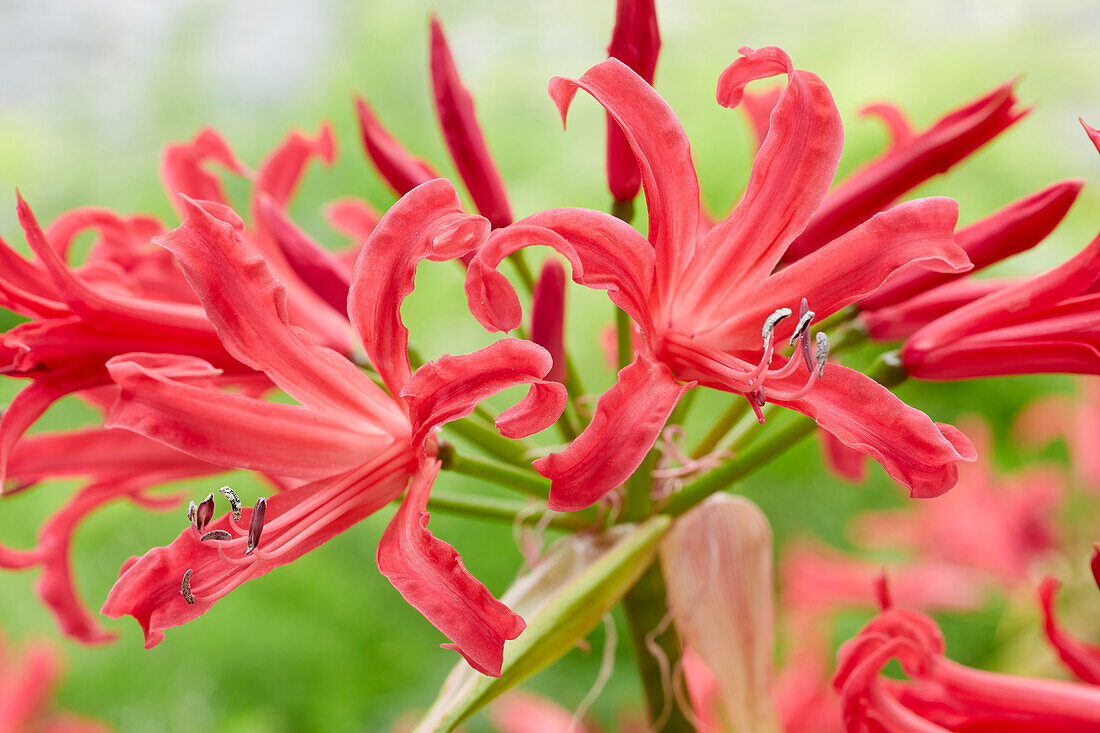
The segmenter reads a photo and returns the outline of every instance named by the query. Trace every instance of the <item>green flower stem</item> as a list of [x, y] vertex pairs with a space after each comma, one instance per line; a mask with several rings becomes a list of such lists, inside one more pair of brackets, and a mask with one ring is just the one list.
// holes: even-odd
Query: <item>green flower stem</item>
[[446, 429], [483, 449], [494, 457], [523, 469], [530, 469], [530, 463], [529, 452], [535, 450], [535, 446], [528, 441], [520, 439], [515, 440], [504, 438], [494, 428], [473, 417], [469, 417], [446, 424]]
[[734, 459], [684, 487], [681, 491], [671, 497], [662, 512], [676, 516], [683, 513], [711, 495], [726, 488], [785, 451], [813, 432], [816, 426], [812, 419], [799, 415], [794, 421], [779, 429], [765, 440], [745, 449]]
[[[828, 331], [851, 321], [857, 317], [859, 313], [858, 308], [854, 305], [850, 305], [842, 309], [823, 319], [815, 325], [815, 330]], [[814, 305], [810, 303], [811, 309]]]
[[526, 495], [544, 499], [549, 495], [550, 481], [531, 471], [524, 471], [513, 466], [477, 457], [458, 454], [452, 445], [442, 442], [439, 447], [439, 455], [443, 469], [463, 475], [479, 478]]
[[440, 488], [433, 488], [428, 503], [428, 510], [473, 517], [513, 523], [518, 521], [524, 524], [534, 525], [542, 521], [548, 513], [550, 517], [546, 526], [556, 529], [572, 532], [582, 531], [593, 527], [598, 522], [594, 512], [587, 511], [568, 513], [558, 513], [543, 509], [536, 511], [531, 511], [531, 502], [502, 498], [480, 496], [448, 491]]
[[647, 454], [642, 463], [626, 482], [621, 518], [622, 522], [638, 522], [644, 520], [653, 514], [652, 491], [653, 484], [652, 473], [658, 457], [658, 451], [654, 449]]
[[620, 369], [631, 363], [633, 356], [633, 349], [631, 332], [632, 322], [628, 314], [620, 308], [616, 307], [615, 313], [616, 323], [616, 346], [617, 362]]
[[526, 290], [527, 295], [532, 295], [535, 284], [535, 279], [527, 263], [522, 250], [518, 250], [507, 256], [516, 270], [520, 280]]
[[750, 409], [749, 400], [741, 395], [734, 395], [734, 400], [728, 409], [721, 415], [719, 419], [692, 452], [691, 457], [697, 459], [713, 451], [726, 436], [745, 416]]
[[654, 561], [637, 583], [626, 595], [622, 601], [643, 686], [652, 731], [663, 733], [694, 733], [694, 729], [682, 713], [672, 693], [673, 676], [671, 672], [681, 655], [681, 647], [675, 625], [668, 622], [664, 631], [653, 640], [668, 660], [667, 678], [647, 642], [647, 637], [664, 623], [668, 614], [667, 595], [659, 561]]

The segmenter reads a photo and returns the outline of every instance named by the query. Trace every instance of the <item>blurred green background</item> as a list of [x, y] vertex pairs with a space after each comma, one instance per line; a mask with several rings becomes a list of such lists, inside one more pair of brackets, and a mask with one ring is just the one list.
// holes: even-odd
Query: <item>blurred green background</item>
[[[393, 201], [364, 160], [353, 119], [351, 94], [365, 94], [385, 123], [415, 152], [450, 172], [429, 101], [426, 42], [428, 12], [438, 11], [519, 217], [542, 208], [575, 204], [605, 209], [602, 112], [587, 98], [576, 104], [566, 133], [544, 89], [551, 75], [577, 75], [604, 57], [615, 3], [340, 2], [76, 2], [15, 0], [0, 7], [0, 184], [19, 187], [43, 222], [76, 205], [95, 205], [174, 218], [156, 177], [161, 146], [210, 124], [224, 133], [244, 161], [254, 166], [288, 129], [333, 120], [343, 152], [333, 169], [312, 169], [292, 212], [321, 242], [343, 245], [321, 220], [319, 205], [342, 195], [362, 195], [383, 209]], [[1039, 249], [1004, 265], [999, 272], [1035, 272], [1082, 248], [1100, 226], [1100, 161], [1077, 124], [1078, 115], [1100, 125], [1095, 73], [1100, 66], [1100, 10], [1091, 2], [838, 2], [704, 3], [657, 1], [664, 43], [655, 85], [677, 111], [690, 137], [706, 202], [712, 211], [726, 211], [747, 180], [752, 152], [742, 116], [714, 104], [715, 79], [741, 46], [778, 45], [828, 83], [845, 120], [847, 140], [841, 175], [881, 150], [886, 137], [876, 123], [855, 117], [862, 105], [883, 99], [901, 104], [919, 127], [1009, 78], [1023, 75], [1018, 96], [1036, 109], [1009, 133], [918, 193], [957, 197], [964, 224], [1057, 179], [1084, 178], [1089, 185], [1063, 225]], [[170, 631], [161, 646], [145, 652], [136, 622], [108, 622], [121, 640], [97, 649], [59, 640], [70, 662], [59, 703], [128, 731], [187, 730], [263, 731], [384, 730], [403, 713], [427, 706], [457, 655], [437, 648], [443, 637], [406, 604], [374, 568], [374, 549], [387, 517], [379, 515], [289, 566], [241, 588], [196, 622]], [[863, 487], [846, 486], [824, 473], [812, 440], [743, 485], [773, 521], [779, 541], [809, 532], [844, 547], [844, 521], [859, 509], [900, 504], [899, 493], [878, 467]], [[181, 514], [153, 515], [119, 504], [94, 515], [77, 534], [74, 562], [82, 593], [97, 608], [125, 558], [174, 538], [186, 520]], [[999, 438], [997, 461], [1007, 470], [1029, 460], [1003, 441], [1010, 420], [1036, 393], [1073, 388], [1068, 379], [1031, 377], [952, 385], [908, 385], [901, 396], [943, 422], [971, 412], [988, 415]], [[446, 265], [422, 267], [419, 290], [405, 307], [406, 321], [425, 356], [471, 350], [491, 340], [467, 314], [458, 271]], [[469, 568], [494, 591], [503, 591], [521, 563], [509, 527], [436, 515], [431, 529], [457, 547]], [[613, 316], [603, 295], [571, 289], [569, 343], [590, 392], [611, 383], [595, 335]], [[57, 636], [31, 589], [33, 572], [0, 575], [0, 630], [13, 639]], [[39, 524], [75, 487], [58, 482], [0, 501], [0, 541], [29, 547]], [[601, 635], [597, 631], [592, 653], [573, 652], [530, 685], [572, 708], [595, 679]], [[595, 705], [596, 715], [610, 727], [616, 712], [638, 708], [640, 696], [628, 644], [620, 641], [613, 681]], [[962, 661], [981, 662], [995, 650], [996, 613], [964, 621], [949, 646]], [[70, 399], [49, 412], [36, 429], [67, 428], [96, 419], [93, 413]], [[701, 427], [727, 405], [728, 397], [708, 392], [692, 415]], [[13, 203], [0, 208], [0, 236], [21, 247]], [[243, 474], [227, 480], [249, 501], [264, 490]], [[457, 490], [494, 491], [446, 474], [439, 484]], [[186, 487], [198, 499], [225, 481], [215, 477]], [[22, 384], [4, 380], [0, 400], [8, 399]], [[246, 186], [231, 182], [230, 191], [242, 202]], [[468, 730], [487, 730], [479, 718]]]

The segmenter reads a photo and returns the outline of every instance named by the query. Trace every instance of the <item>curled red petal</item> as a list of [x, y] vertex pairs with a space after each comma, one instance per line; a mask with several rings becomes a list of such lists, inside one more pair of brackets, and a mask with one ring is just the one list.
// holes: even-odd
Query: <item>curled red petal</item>
[[[992, 214], [958, 231], [955, 236], [956, 242], [966, 253], [973, 265], [973, 273], [1013, 255], [1027, 250], [1039, 243], [1054, 230], [1068, 212], [1083, 186], [1083, 180], [1070, 180], [1057, 183], [1020, 199]], [[926, 292], [935, 287], [955, 279], [960, 274], [917, 270], [912, 270], [899, 276], [870, 296], [861, 300], [860, 307], [872, 310], [892, 305]]]
[[525, 627], [523, 619], [498, 600], [466, 570], [457, 552], [448, 544], [434, 537], [427, 528], [429, 517], [426, 508], [431, 486], [440, 468], [439, 461], [425, 461], [411, 481], [406, 495], [380, 540], [377, 552], [378, 567], [405, 599], [454, 643], [443, 645], [459, 652], [475, 670], [487, 675], [500, 676], [504, 642], [518, 637]]
[[350, 286], [351, 268], [326, 250], [292, 222], [282, 209], [266, 198], [261, 198], [258, 205], [259, 214], [264, 220], [270, 235], [278, 245], [290, 266], [303, 282], [308, 286], [325, 302], [335, 310], [346, 315], [348, 292]]
[[620, 371], [616, 383], [599, 398], [592, 421], [566, 449], [535, 461], [533, 465], [539, 473], [552, 480], [548, 506], [555, 511], [575, 511], [588, 507], [625, 481], [636, 470], [655, 443], [669, 416], [688, 386], [678, 382], [667, 366], [638, 352], [632, 363]]
[[206, 170], [204, 164], [208, 162], [217, 163], [239, 176], [247, 177], [250, 173], [237, 159], [221, 134], [210, 128], [204, 128], [189, 143], [176, 143], [165, 146], [162, 157], [161, 174], [165, 189], [170, 201], [183, 214], [183, 204], [179, 198], [180, 194], [195, 198], [228, 204], [228, 199], [219, 178]]
[[623, 63], [613, 58], [591, 67], [578, 81], [557, 77], [550, 80], [549, 92], [557, 105], [564, 123], [569, 106], [578, 88], [584, 89], [602, 105], [622, 130], [638, 162], [648, 211], [649, 239], [656, 252], [656, 280], [662, 302], [672, 291], [672, 286], [694, 248], [699, 218], [699, 188], [686, 134], [671, 108], [652, 87]]
[[[654, 0], [618, 0], [616, 4], [616, 18], [607, 52], [609, 57], [616, 58], [628, 66], [648, 84], [653, 84], [657, 59], [661, 45]], [[612, 116], [607, 116], [607, 175], [609, 188], [615, 201], [630, 201], [637, 195], [641, 184], [641, 175], [629, 143]]]
[[[420, 367], [406, 383], [401, 393], [407, 405], [413, 426], [412, 443], [414, 451], [421, 450], [433, 429], [443, 424], [469, 415], [481, 401], [506, 388], [519, 384], [540, 382], [552, 365], [551, 357], [543, 348], [531, 342], [517, 339], [504, 339], [473, 353], [459, 356], [445, 355]], [[555, 390], [533, 392], [534, 398], [545, 397], [551, 401], [546, 409], [536, 409], [537, 405], [525, 400], [519, 412], [504, 420], [507, 425], [510, 421], [518, 428], [526, 418], [541, 418], [542, 424], [535, 429], [545, 428], [559, 417], [564, 404]]]
[[494, 228], [506, 226], [512, 222], [512, 215], [500, 172], [493, 160], [476, 117], [472, 98], [461, 82], [438, 17], [433, 14], [431, 21], [430, 58], [431, 78], [436, 110], [443, 135], [456, 169], [471, 197], [478, 212], [488, 220]]
[[417, 265], [422, 258], [438, 261], [456, 258], [479, 247], [489, 234], [490, 225], [484, 218], [464, 214], [453, 186], [444, 179], [436, 179], [417, 187], [401, 198], [386, 214], [372, 233], [355, 264], [348, 302], [349, 315], [368, 357], [392, 395], [400, 393], [411, 373], [408, 357], [408, 333], [400, 317], [401, 304], [412, 290]]
[[47, 271], [38, 263], [29, 261], [14, 250], [0, 237], [0, 306], [29, 318], [63, 317], [71, 313]]
[[412, 155], [381, 123], [366, 101], [361, 97], [357, 97], [355, 101], [362, 142], [367, 153], [378, 172], [397, 196], [402, 196], [423, 183], [439, 177], [428, 163]]
[[887, 103], [878, 103], [865, 106], [859, 112], [860, 116], [872, 116], [878, 118], [886, 128], [890, 142], [889, 148], [893, 148], [903, 144], [915, 135], [911, 124], [902, 110], [897, 106]]
[[[791, 403], [777, 402], [809, 416], [846, 446], [872, 457], [884, 467], [889, 475], [907, 487], [912, 498], [930, 498], [940, 495], [954, 486], [958, 478], [957, 462], [972, 462], [977, 458], [973, 446], [963, 434], [952, 426], [934, 423], [924, 413], [905, 404], [887, 389], [863, 374], [839, 365], [828, 364], [823, 376], [804, 398]], [[790, 381], [800, 385], [807, 379], [803, 368]]]
[[1048, 576], [1042, 580], [1039, 589], [1040, 608], [1043, 618], [1044, 632], [1049, 642], [1067, 668], [1078, 678], [1093, 685], [1100, 685], [1100, 648], [1080, 641], [1067, 634], [1057, 621], [1054, 611], [1054, 601], [1059, 585], [1055, 578]]
[[802, 231], [824, 197], [834, 177], [842, 148], [843, 132], [838, 111], [826, 86], [817, 76], [802, 70], [794, 70], [787, 55], [779, 48], [741, 49], [744, 55], [725, 69], [718, 83], [719, 103], [732, 107], [739, 103], [745, 83], [787, 72], [788, 82], [771, 115], [768, 135], [756, 155], [746, 192], [733, 213], [704, 236], [689, 264], [677, 296], [675, 320], [684, 332], [695, 332], [697, 324], [713, 320], [715, 309], [732, 301], [732, 295], [763, 281], [772, 271], [791, 242]]
[[310, 479], [334, 475], [355, 465], [365, 455], [392, 441], [394, 437], [363, 420], [350, 421], [345, 414], [319, 411], [296, 405], [281, 404], [186, 383], [185, 372], [204, 363], [185, 357], [171, 357], [158, 363], [149, 363], [145, 355], [132, 354], [109, 361], [110, 374], [122, 389], [106, 420], [106, 427], [123, 428], [213, 464], [257, 470], [281, 476]]
[[309, 163], [314, 157], [329, 166], [336, 158], [336, 142], [331, 124], [325, 122], [313, 138], [293, 130], [260, 165], [253, 190], [253, 203], [254, 207], [265, 196], [278, 207], [285, 207], [292, 197], [303, 177]]
[[1085, 123], [1083, 119], [1079, 118], [1079, 121], [1089, 138], [1099, 153], [1100, 151], [1100, 130], [1098, 130]]
[[532, 382], [527, 394], [521, 401], [503, 411], [495, 420], [495, 425], [503, 436], [514, 439], [529, 436], [544, 429], [555, 422], [561, 415], [565, 408], [568, 396], [564, 385], [554, 381], [539, 381]]
[[784, 257], [785, 261], [793, 261], [822, 246], [888, 206], [903, 194], [929, 178], [944, 172], [973, 153], [1028, 113], [1015, 109], [1014, 83], [1010, 82], [941, 118], [926, 130], [897, 145], [847, 178], [829, 193], [805, 229], [788, 249]]
[[549, 352], [553, 359], [553, 366], [546, 376], [547, 380], [564, 383], [566, 375], [566, 356], [564, 340], [565, 294], [566, 281], [564, 268], [557, 259], [548, 258], [544, 264], [532, 294], [530, 338]]

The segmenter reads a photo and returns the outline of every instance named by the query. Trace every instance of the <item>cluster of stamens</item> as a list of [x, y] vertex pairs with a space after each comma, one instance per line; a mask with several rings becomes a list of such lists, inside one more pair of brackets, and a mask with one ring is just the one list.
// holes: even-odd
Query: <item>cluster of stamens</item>
[[[816, 316], [809, 308], [806, 298], [801, 298], [799, 320], [788, 344], [795, 348], [795, 352], [782, 368], [775, 370], [770, 369], [775, 347], [774, 332], [779, 323], [792, 315], [791, 308], [779, 308], [765, 320], [762, 330], [764, 353], [758, 365], [748, 376], [749, 388], [744, 392], [761, 424], [765, 421], [761, 409], [769, 399], [776, 401], [793, 401], [803, 398], [822, 376], [829, 350], [829, 342], [826, 333], [818, 331], [814, 336], [814, 349], [811, 355], [810, 339], [811, 335], [810, 326]], [[765, 389], [765, 380], [785, 379], [796, 373], [799, 363], [799, 355], [809, 371], [809, 377], [802, 387], [793, 391], [770, 390]]]
[[[187, 514], [188, 519], [195, 531], [200, 534], [200, 542], [222, 542], [234, 540], [234, 533], [239, 537], [245, 536], [245, 531], [239, 524], [242, 514], [242, 502], [234, 490], [225, 485], [218, 490], [229, 501], [232, 516], [232, 520], [229, 525], [232, 532], [220, 529], [204, 531], [213, 518], [215, 510], [215, 500], [212, 492], [201, 502], [196, 505], [194, 501], [190, 502]], [[249, 523], [245, 556], [249, 555], [257, 548], [264, 525], [266, 510], [266, 498], [260, 497], [257, 501]], [[194, 595], [191, 588], [191, 578], [193, 569], [188, 569], [183, 575], [181, 592], [186, 602], [192, 606], [195, 602]]]

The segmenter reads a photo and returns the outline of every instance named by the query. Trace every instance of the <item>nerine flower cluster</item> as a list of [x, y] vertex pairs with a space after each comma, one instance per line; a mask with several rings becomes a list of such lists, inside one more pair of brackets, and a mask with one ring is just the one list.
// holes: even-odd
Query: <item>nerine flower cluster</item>
[[[1100, 723], [1100, 694], [1085, 684], [1032, 681], [962, 668], [944, 657], [944, 640], [930, 618], [900, 605], [967, 607], [990, 579], [1021, 583], [1033, 558], [1054, 545], [1042, 511], [1059, 493], [1056, 480], [1024, 480], [1011, 501], [989, 492], [985, 427], [944, 425], [893, 394], [901, 379], [954, 380], [1022, 373], [1100, 373], [1100, 236], [1050, 272], [1013, 280], [970, 278], [974, 272], [1037, 245], [1059, 224], [1083, 183], [1059, 181], [960, 229], [956, 202], [942, 196], [901, 201], [907, 192], [958, 163], [1024, 117], [1009, 83], [917, 130], [891, 105], [869, 107], [890, 130], [889, 149], [842, 180], [835, 180], [843, 143], [841, 118], [827, 85], [778, 48], [742, 49], [717, 80], [717, 103], [744, 110], [758, 144], [748, 184], [729, 215], [715, 219], [703, 208], [689, 141], [674, 111], [652, 86], [660, 43], [652, 3], [621, 0], [609, 58], [576, 78], [550, 79], [548, 93], [564, 119], [580, 90], [607, 111], [607, 173], [613, 212], [548, 206], [517, 221], [437, 18], [431, 24], [431, 85], [443, 137], [474, 211], [465, 208], [455, 186], [406, 149], [363, 98], [355, 102], [365, 152], [399, 200], [381, 214], [356, 197], [331, 202], [325, 215], [350, 246], [328, 251], [290, 217], [289, 206], [308, 166], [337, 156], [332, 130], [291, 134], [252, 171], [214, 129], [165, 147], [160, 173], [178, 222], [82, 207], [43, 225], [21, 195], [16, 204], [30, 258], [0, 240], [0, 304], [25, 319], [0, 337], [0, 371], [26, 384], [0, 417], [0, 480], [7, 495], [62, 476], [87, 481], [40, 529], [34, 548], [0, 548], [0, 568], [40, 570], [36, 590], [64, 634], [91, 645], [114, 637], [76, 592], [69, 547], [80, 521], [111, 501], [179, 511], [181, 532], [125, 561], [100, 613], [134, 617], [151, 647], [249, 581], [294, 560], [376, 512], [392, 515], [377, 548], [377, 567], [481, 675], [500, 676], [506, 643], [524, 633], [526, 621], [466, 570], [457, 552], [428, 528], [434, 482], [459, 460], [440, 432], [449, 423], [485, 450], [480, 463], [545, 489], [539, 508], [590, 534], [664, 513], [677, 519], [661, 550], [671, 612], [682, 640], [691, 714], [709, 731], [738, 719], [738, 730], [797, 729], [819, 709], [852, 731], [1003, 730], [1085, 730]], [[730, 392], [762, 442], [785, 408], [821, 435], [827, 463], [844, 477], [859, 479], [869, 457], [919, 500], [952, 491], [973, 508], [864, 518], [859, 541], [911, 544], [923, 562], [877, 583], [881, 614], [841, 649], [832, 694], [824, 671], [793, 663], [771, 690], [771, 634], [763, 635], [760, 672], [733, 683], [746, 652], [688, 610], [710, 603], [719, 615], [771, 590], [768, 522], [753, 508], [710, 498], [741, 457], [736, 448], [675, 455], [674, 436], [695, 394]], [[421, 360], [400, 317], [421, 260], [462, 264], [469, 312], [500, 339], [476, 352]], [[604, 291], [617, 310], [617, 379], [594, 403], [581, 389], [563, 339], [567, 272], [576, 285]], [[790, 555], [783, 569], [783, 602], [804, 616], [870, 593], [877, 570], [810, 545]], [[1048, 636], [1067, 666], [1086, 683], [1100, 684], [1100, 652], [1071, 637], [1054, 617], [1052, 578], [1041, 589]], [[50, 405], [71, 394], [100, 411], [100, 424], [60, 433], [31, 430]], [[850, 339], [902, 344], [870, 375], [840, 363]], [[561, 712], [534, 697], [505, 697], [492, 714], [503, 731], [537, 712], [561, 723]], [[764, 556], [748, 545], [693, 581], [690, 559], [745, 540], [729, 527], [757, 527]], [[952, 544], [951, 519], [996, 505], [1004, 511], [980, 539]], [[271, 488], [267, 497], [242, 497], [216, 477], [233, 468], [257, 472]], [[251, 185], [247, 210], [233, 210], [223, 176], [244, 177]], [[526, 395], [498, 415], [481, 402], [518, 384]], [[526, 438], [556, 425], [564, 441], [531, 456]], [[726, 582], [720, 576], [749, 557], [767, 572]], [[96, 240], [83, 263], [69, 257], [74, 238], [91, 229]], [[628, 221], [640, 189], [649, 217], [644, 235]], [[195, 491], [191, 497], [157, 494], [157, 486], [184, 478]], [[552, 252], [536, 278], [525, 265], [531, 246]], [[742, 611], [760, 629], [774, 623], [768, 608]], [[891, 659], [901, 662], [907, 682], [878, 675]], [[747, 688], [767, 704], [729, 707]], [[756, 93], [745, 86], [774, 76], [782, 83]], [[654, 465], [655, 446], [676, 465]], [[1083, 125], [1099, 149], [1100, 133]]]

